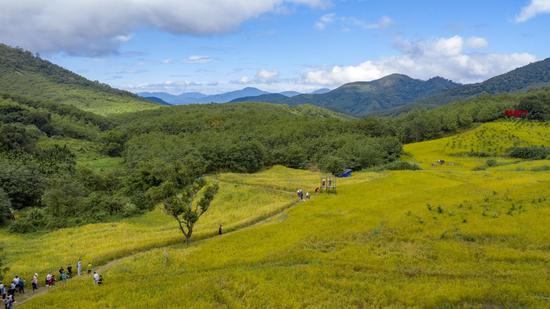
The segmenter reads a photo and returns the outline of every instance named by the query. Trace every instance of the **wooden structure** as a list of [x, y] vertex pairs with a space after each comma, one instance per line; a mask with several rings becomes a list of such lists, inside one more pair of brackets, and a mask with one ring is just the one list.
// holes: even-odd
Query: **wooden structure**
[[329, 175], [321, 177], [320, 184], [320, 192], [331, 193], [336, 193], [337, 185], [337, 177], [336, 177], [332, 175]]

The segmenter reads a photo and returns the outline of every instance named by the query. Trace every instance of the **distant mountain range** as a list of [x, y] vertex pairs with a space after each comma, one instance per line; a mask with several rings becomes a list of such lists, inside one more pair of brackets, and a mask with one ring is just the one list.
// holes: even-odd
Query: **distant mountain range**
[[302, 104], [307, 103], [356, 116], [362, 116], [383, 110], [386, 110], [405, 105], [446, 90], [460, 87], [461, 85], [440, 77], [436, 77], [426, 81], [411, 78], [405, 75], [397, 74], [393, 74], [380, 79], [368, 82], [360, 82], [348, 83], [329, 92], [321, 94], [300, 95], [275, 103], [283, 103], [291, 105]]
[[361, 116], [380, 111], [388, 110], [408, 104], [443, 91], [460, 87], [461, 85], [440, 77], [436, 77], [426, 81], [411, 78], [405, 75], [397, 74], [393, 74], [380, 79], [368, 82], [359, 82], [349, 83], [342, 86], [331, 91], [323, 91], [312, 94], [305, 94], [294, 96], [289, 98], [279, 94], [268, 94], [252, 97], [246, 97], [233, 100], [232, 102], [264, 102], [294, 105], [305, 104], [311, 104], [344, 113], [356, 116]]
[[[198, 103], [225, 103], [244, 98], [260, 97], [266, 95], [265, 99], [269, 99], [273, 95], [279, 95], [285, 98], [295, 97], [296, 96], [301, 95], [301, 93], [294, 91], [286, 91], [279, 93], [271, 93], [252, 87], [247, 87], [239, 90], [213, 95], [208, 95], [196, 92], [191, 92], [174, 95], [163, 92], [141, 92], [137, 94], [143, 98], [147, 98], [152, 101], [157, 98], [167, 103], [174, 105]], [[312, 93], [325, 93], [331, 90], [324, 88], [318, 90]], [[273, 96], [274, 98], [278, 96]]]
[[232, 102], [262, 102], [286, 104], [290, 105], [309, 104], [327, 108], [339, 112], [357, 116], [363, 116], [371, 114], [383, 114], [401, 112], [417, 107], [433, 107], [459, 100], [466, 99], [485, 94], [493, 94], [522, 91], [543, 86], [550, 86], [550, 57], [548, 59], [530, 64], [512, 71], [492, 78], [480, 83], [462, 85], [440, 77], [436, 77], [425, 81], [411, 78], [405, 75], [394, 74], [369, 82], [357, 82], [346, 84], [329, 92], [318, 94], [299, 95], [289, 98], [272, 94], [253, 97], [245, 97], [233, 100]]

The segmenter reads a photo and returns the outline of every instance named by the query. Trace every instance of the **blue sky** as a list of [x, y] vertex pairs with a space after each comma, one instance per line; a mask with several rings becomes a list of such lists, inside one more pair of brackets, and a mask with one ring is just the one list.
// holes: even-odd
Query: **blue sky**
[[[29, 49], [54, 62], [93, 80], [97, 80], [131, 91], [167, 91], [173, 93], [192, 91], [214, 93], [252, 86], [271, 91], [297, 90], [306, 92], [324, 87], [333, 88], [350, 81], [375, 79], [391, 73], [404, 73], [416, 78], [426, 79], [438, 75], [460, 82], [477, 82], [536, 60], [550, 57], [550, 46], [546, 29], [550, 29], [550, 0], [416, 1], [378, 0], [202, 0], [165, 0], [147, 4], [137, 0], [82, 0], [78, 1], [58, 0], [49, 1], [25, 0], [17, 5], [1, 1], [6, 13], [0, 17], [0, 41]], [[25, 3], [34, 8], [25, 11]]]

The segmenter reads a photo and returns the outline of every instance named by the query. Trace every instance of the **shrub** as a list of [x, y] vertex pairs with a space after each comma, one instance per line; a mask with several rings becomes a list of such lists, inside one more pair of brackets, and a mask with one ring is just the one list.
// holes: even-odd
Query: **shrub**
[[9, 228], [11, 232], [21, 233], [25, 233], [34, 232], [44, 229], [47, 225], [47, 217], [45, 213], [44, 209], [34, 208], [30, 208], [23, 212], [21, 217], [12, 223]]
[[420, 166], [418, 164], [404, 161], [396, 161], [387, 164], [380, 167], [380, 170], [421, 170]]
[[497, 166], [498, 162], [494, 159], [490, 159], [486, 161], [486, 164], [488, 167], [492, 167]]
[[509, 150], [509, 156], [515, 158], [527, 159], [532, 160], [539, 160], [544, 159], [550, 155], [550, 147], [545, 147], [541, 146], [541, 147], [534, 146], [532, 147], [514, 147]]

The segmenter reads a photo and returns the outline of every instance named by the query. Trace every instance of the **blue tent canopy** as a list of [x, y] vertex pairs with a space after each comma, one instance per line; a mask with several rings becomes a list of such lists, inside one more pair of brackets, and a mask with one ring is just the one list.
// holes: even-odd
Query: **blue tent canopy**
[[352, 171], [351, 169], [347, 169], [342, 173], [337, 177], [343, 178], [350, 177], [352, 176]]

